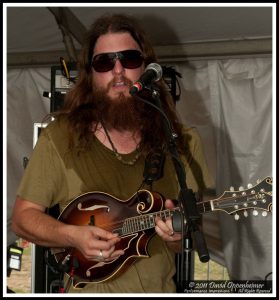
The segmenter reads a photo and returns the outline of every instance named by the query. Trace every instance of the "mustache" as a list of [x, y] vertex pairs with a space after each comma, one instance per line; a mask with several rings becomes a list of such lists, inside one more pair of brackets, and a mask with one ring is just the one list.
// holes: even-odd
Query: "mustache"
[[133, 85], [133, 82], [129, 79], [126, 77], [122, 75], [118, 76], [116, 76], [109, 82], [107, 87], [107, 91], [116, 84], [120, 82], [122, 82], [126, 85], [130, 87]]

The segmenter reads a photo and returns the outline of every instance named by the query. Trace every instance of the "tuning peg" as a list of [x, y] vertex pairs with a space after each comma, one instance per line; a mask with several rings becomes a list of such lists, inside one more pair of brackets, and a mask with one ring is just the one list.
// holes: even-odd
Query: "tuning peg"
[[232, 192], [234, 191], [234, 187], [232, 185], [230, 188], [231, 193]]
[[263, 211], [262, 214], [263, 217], [266, 217], [267, 215], [267, 211]]
[[250, 183], [247, 185], [248, 189], [252, 188], [254, 186]]
[[256, 183], [258, 184], [262, 181], [260, 179], [257, 179]]
[[234, 219], [237, 221], [238, 221], [240, 217], [236, 212], [234, 215]]
[[245, 210], [243, 212], [244, 217], [248, 217], [248, 212], [249, 211]]
[[254, 216], [258, 216], [258, 211], [257, 210], [253, 210], [253, 214]]
[[239, 191], [243, 191], [244, 189], [243, 185], [242, 187], [241, 185], [239, 188]]

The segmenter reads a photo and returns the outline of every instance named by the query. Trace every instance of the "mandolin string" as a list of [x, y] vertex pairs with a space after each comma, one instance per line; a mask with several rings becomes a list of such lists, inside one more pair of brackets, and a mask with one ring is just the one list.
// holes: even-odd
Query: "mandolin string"
[[[100, 224], [101, 228], [102, 228], [106, 230], [115, 229], [117, 228], [114, 228], [118, 226], [123, 227], [121, 226], [125, 223], [124, 222], [134, 218], [136, 219], [140, 217], [141, 217], [141, 215], [139, 216], [133, 217], [122, 220], [118, 220], [117, 222], [108, 223], [104, 225], [106, 226], [101, 226]], [[146, 214], [148, 215], [144, 215], [144, 216], [151, 215], [153, 214]]]
[[[140, 220], [141, 217], [151, 215], [149, 216], [153, 215], [155, 216], [163, 213], [164, 212], [170, 212], [170, 210], [165, 210], [163, 211], [155, 212], [153, 213], [140, 215], [129, 218], [119, 220], [116, 222], [105, 224], [105, 227], [101, 227], [104, 229], [108, 229], [107, 230], [111, 229], [115, 229], [115, 226], [121, 226], [125, 223], [123, 222], [130, 220], [134, 218]], [[231, 200], [235, 200], [236, 198], [236, 197], [225, 197], [223, 198], [210, 200], [206, 201], [199, 202], [196, 204], [204, 204], [204, 205], [211, 202], [209, 201], [217, 202], [221, 202], [224, 204], [226, 204], [226, 202], [231, 202]], [[238, 196], [237, 198], [248, 198], [246, 196], [240, 195], [242, 196]], [[248, 200], [248, 204], [250, 202], [252, 202], [252, 200]], [[229, 204], [231, 203], [227, 203], [227, 205]], [[179, 208], [174, 208], [177, 209]]]
[[[168, 212], [171, 210], [165, 210], [163, 211], [155, 212], [153, 213], [140, 215], [124, 219], [119, 220], [116, 222], [108, 223], [107, 225], [106, 223], [104, 227], [101, 228], [108, 230], [113, 229], [115, 229], [115, 226], [122, 226], [126, 220], [127, 221], [133, 219], [133, 218], [138, 219], [139, 219], [144, 216], [160, 214], [164, 212], [164, 211]], [[223, 197], [225, 198], [215, 199], [214, 199], [206, 201], [198, 202], [199, 205], [204, 204], [204, 205], [210, 202], [211, 201], [219, 203], [221, 202], [224, 204], [226, 204], [226, 202], [231, 202], [231, 200], [235, 200], [236, 198], [236, 197]], [[240, 195], [242, 196], [238, 196], [237, 198], [248, 198], [246, 196]], [[250, 201], [247, 202], [252, 202], [252, 200]], [[227, 203], [227, 205], [229, 204], [231, 203]], [[177, 209], [176, 207], [175, 209]]]
[[[252, 196], [256, 197], [259, 193], [255, 193], [257, 194], [246, 195], [248, 194], [244, 195], [227, 197], [215, 199], [210, 200], [206, 201], [198, 202], [198, 204], [201, 203], [207, 203], [211, 201], [216, 202], [222, 204], [222, 203], [225, 204], [233, 206], [235, 204], [234, 201], [235, 200], [239, 198], [241, 198], [245, 199], [245, 202], [249, 203], [253, 203], [255, 200], [254, 198], [248, 199], [247, 200], [247, 196], [253, 197]], [[260, 199], [255, 199], [258, 200]]]
[[[116, 222], [108, 223], [103, 226], [100, 224], [99, 226], [104, 229], [109, 231], [110, 230], [116, 229], [117, 226], [120, 226], [121, 228], [125, 221], [128, 221], [136, 218], [137, 222], [143, 217], [151, 216], [156, 217], [157, 215], [161, 215], [161, 217], [163, 217], [162, 214], [166, 213], [170, 214], [170, 212], [175, 210], [179, 210], [178, 206], [177, 208], [176, 206], [175, 208], [171, 210], [169, 209], [164, 210], [147, 214], [140, 215], [124, 219], [120, 220], [119, 220]], [[142, 231], [144, 229], [139, 229], [141, 230], [135, 230], [134, 232]], [[156, 226], [151, 227], [152, 228]], [[148, 229], [150, 228], [145, 228]]]
[[[167, 209], [167, 210], [160, 211], [147, 214], [140, 215], [124, 219], [118, 220], [117, 222], [113, 222], [104, 224], [105, 226], [102, 227], [100, 224], [101, 228], [106, 229], [104, 230], [117, 229], [114, 227], [118, 226], [122, 226], [124, 223], [124, 222], [132, 219], [136, 219], [140, 220], [141, 217], [151, 216], [155, 216], [161, 214], [165, 212], [169, 213], [172, 210]], [[178, 208], [173, 209], [176, 210], [180, 208]]]

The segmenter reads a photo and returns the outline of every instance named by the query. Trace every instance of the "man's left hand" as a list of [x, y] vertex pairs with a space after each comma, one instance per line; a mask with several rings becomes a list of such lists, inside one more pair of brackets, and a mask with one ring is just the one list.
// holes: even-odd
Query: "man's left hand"
[[[164, 241], [169, 242], [173, 242], [180, 241], [181, 239], [181, 233], [175, 232], [173, 231], [172, 222], [171, 218], [167, 218], [164, 222], [160, 217], [156, 217], [155, 221], [156, 223], [155, 229], [157, 233]], [[168, 199], [165, 202], [165, 208], [168, 209], [173, 209], [174, 207], [174, 205], [172, 201]]]

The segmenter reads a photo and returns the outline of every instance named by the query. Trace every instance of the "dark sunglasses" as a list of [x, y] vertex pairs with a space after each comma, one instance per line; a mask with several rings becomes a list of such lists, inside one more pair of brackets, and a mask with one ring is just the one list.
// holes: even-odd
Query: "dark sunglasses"
[[137, 68], [141, 66], [144, 60], [144, 58], [141, 52], [137, 50], [127, 50], [123, 51], [108, 53], [104, 53], [98, 54], [92, 58], [92, 66], [96, 72], [104, 72], [111, 71], [114, 67], [116, 59], [119, 59], [123, 67], [129, 69], [133, 69]]

